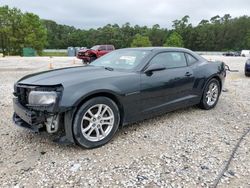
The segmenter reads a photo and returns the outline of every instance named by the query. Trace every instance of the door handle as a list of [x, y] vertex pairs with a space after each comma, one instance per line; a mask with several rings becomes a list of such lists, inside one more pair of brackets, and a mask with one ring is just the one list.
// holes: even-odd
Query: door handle
[[187, 72], [186, 71], [185, 76], [190, 77], [192, 74], [193, 73]]

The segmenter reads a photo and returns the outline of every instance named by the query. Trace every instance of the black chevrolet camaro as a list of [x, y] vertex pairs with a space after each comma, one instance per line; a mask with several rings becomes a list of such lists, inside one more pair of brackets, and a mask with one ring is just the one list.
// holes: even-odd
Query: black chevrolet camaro
[[92, 148], [100, 146], [110, 141], [120, 126], [121, 126], [174, 110], [180, 108], [196, 105], [203, 109], [211, 109], [217, 104], [226, 75], [225, 66], [223, 62], [209, 62], [197, 54], [187, 49], [181, 48], [166, 48], [156, 47], [154, 48], [131, 48], [116, 50], [98, 59], [89, 65], [80, 67], [75, 67], [65, 68], [28, 75], [19, 80], [14, 86], [14, 100], [13, 98], [14, 112], [13, 119], [15, 124], [37, 132], [42, 131], [46, 131], [49, 133], [63, 133], [58, 141], [76, 143], [86, 148]]

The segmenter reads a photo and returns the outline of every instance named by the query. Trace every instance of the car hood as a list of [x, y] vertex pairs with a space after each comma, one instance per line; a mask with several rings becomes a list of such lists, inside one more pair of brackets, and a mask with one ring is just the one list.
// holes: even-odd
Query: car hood
[[83, 49], [78, 51], [79, 52], [85, 52], [91, 49]]
[[68, 85], [81, 82], [94, 81], [102, 80], [106, 78], [119, 77], [131, 74], [131, 72], [119, 71], [115, 70], [109, 71], [111, 70], [107, 70], [103, 67], [97, 67], [89, 65], [88, 66], [72, 67], [53, 70], [41, 72], [33, 74], [28, 75], [22, 78], [17, 82], [18, 84], [33, 85], [39, 85], [46, 86], [57, 85], [61, 84], [65, 86]]

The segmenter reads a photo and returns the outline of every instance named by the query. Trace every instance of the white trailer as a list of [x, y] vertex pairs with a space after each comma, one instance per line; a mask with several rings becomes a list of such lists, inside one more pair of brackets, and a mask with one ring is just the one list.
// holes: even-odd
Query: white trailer
[[242, 50], [241, 52], [241, 56], [246, 57], [250, 57], [250, 50]]

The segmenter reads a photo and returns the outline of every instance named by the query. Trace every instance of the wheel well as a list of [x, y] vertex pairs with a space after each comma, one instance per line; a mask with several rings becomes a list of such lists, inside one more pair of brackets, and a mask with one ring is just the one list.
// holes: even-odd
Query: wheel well
[[98, 56], [94, 53], [93, 53], [89, 56], [92, 57], [96, 57]]
[[219, 81], [220, 87], [220, 94], [222, 90], [222, 83], [220, 78], [218, 77], [220, 76], [214, 76], [210, 78], [207, 82], [208, 83], [211, 79], [215, 79]]
[[93, 98], [98, 97], [106, 97], [110, 99], [115, 102], [119, 110], [120, 116], [120, 124], [121, 126], [123, 121], [124, 115], [124, 110], [122, 105], [115, 95], [114, 95], [110, 93], [104, 92], [100, 92], [102, 93], [96, 93], [89, 96], [88, 96], [81, 101], [80, 102], [77, 106], [77, 108], [74, 115], [74, 117], [76, 113], [81, 106], [87, 101]]

